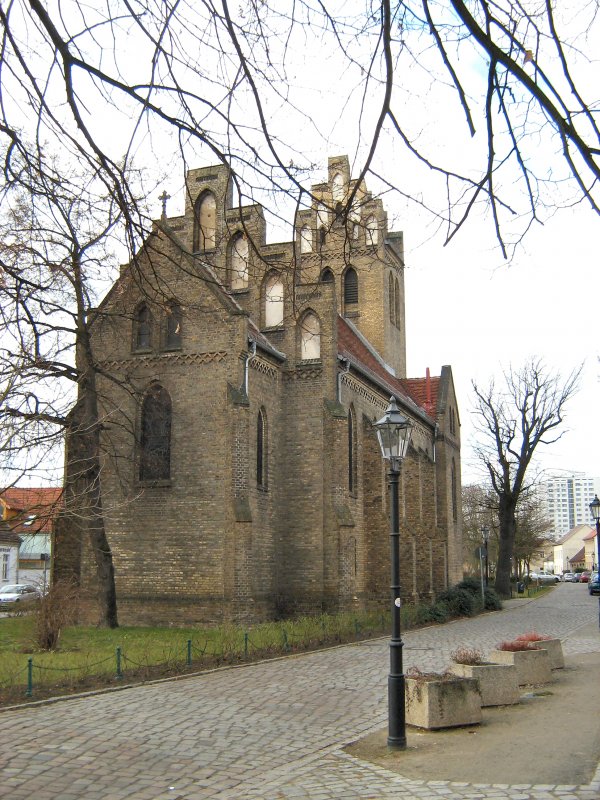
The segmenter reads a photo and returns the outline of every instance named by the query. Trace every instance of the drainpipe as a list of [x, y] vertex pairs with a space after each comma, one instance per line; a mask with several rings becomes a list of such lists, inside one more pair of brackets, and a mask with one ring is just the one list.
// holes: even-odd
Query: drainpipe
[[249, 381], [249, 362], [256, 354], [257, 346], [255, 341], [249, 338], [248, 343], [250, 349], [246, 357], [244, 367], [244, 390], [247, 398], [248, 397]]

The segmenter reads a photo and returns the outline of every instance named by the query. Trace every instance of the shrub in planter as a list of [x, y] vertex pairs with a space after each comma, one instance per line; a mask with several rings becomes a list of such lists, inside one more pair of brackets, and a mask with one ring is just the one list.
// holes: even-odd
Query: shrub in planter
[[550, 658], [547, 650], [531, 648], [529, 642], [515, 640], [502, 642], [490, 653], [490, 659], [493, 663], [502, 664], [511, 664], [516, 667], [518, 684], [521, 685], [549, 683], [552, 678], [551, 673]]
[[423, 673], [418, 670], [408, 670], [405, 679], [406, 719], [407, 724], [427, 729], [435, 729], [477, 724], [481, 721], [481, 698], [477, 681], [473, 679], [463, 678], [448, 672], [440, 674], [436, 673]]
[[477, 679], [479, 687], [482, 707], [516, 704], [520, 698], [517, 671], [515, 665], [491, 663], [485, 661], [482, 652], [472, 648], [462, 647], [450, 653], [454, 663], [450, 667], [451, 672], [461, 677]]
[[551, 669], [560, 669], [564, 668], [564, 657], [562, 649], [562, 644], [560, 639], [532, 631], [516, 637], [516, 641], [520, 641], [527, 642], [531, 648], [540, 649], [546, 649], [549, 653]]

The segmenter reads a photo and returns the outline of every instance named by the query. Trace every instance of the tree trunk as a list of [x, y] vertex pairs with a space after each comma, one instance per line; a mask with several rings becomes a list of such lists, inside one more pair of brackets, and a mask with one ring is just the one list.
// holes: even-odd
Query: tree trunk
[[501, 598], [509, 598], [511, 594], [510, 580], [511, 576], [512, 557], [514, 550], [516, 527], [515, 511], [516, 505], [512, 498], [500, 495], [499, 500], [499, 543], [497, 567], [496, 572], [495, 588]]
[[112, 554], [105, 530], [101, 490], [100, 436], [101, 426], [99, 419], [96, 373], [87, 324], [82, 313], [79, 319], [76, 343], [76, 364], [78, 372], [78, 399], [72, 415], [69, 439], [69, 468], [74, 479], [76, 512], [80, 515], [80, 526], [83, 534], [88, 536], [95, 560], [98, 585], [98, 599], [101, 613], [100, 624], [110, 628], [118, 627], [116, 592]]

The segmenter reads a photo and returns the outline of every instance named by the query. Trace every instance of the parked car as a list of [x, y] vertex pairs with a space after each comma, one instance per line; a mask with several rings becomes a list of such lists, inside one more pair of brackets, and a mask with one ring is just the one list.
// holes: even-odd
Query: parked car
[[590, 579], [590, 572], [585, 571], [581, 573], [580, 572], [579, 581], [579, 582], [584, 583], [588, 583]]
[[35, 586], [26, 584], [13, 584], [0, 587], [0, 605], [12, 604], [13, 603], [31, 602], [37, 600], [41, 597], [41, 592]]
[[596, 594], [600, 594], [600, 572], [593, 572], [588, 583], [588, 590], [590, 595]]
[[564, 572], [562, 578], [564, 582], [577, 582], [577, 579], [574, 573], [570, 572]]
[[541, 571], [539, 572], [533, 572], [529, 573], [529, 579], [534, 582], [541, 583], [547, 583], [554, 584], [560, 582], [560, 576], [553, 574]]

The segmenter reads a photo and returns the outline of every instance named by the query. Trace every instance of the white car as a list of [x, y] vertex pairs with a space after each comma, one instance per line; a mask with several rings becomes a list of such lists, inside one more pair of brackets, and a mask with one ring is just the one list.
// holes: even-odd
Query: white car
[[552, 584], [560, 582], [560, 576], [553, 574], [540, 571], [541, 572], [533, 572], [529, 573], [529, 580], [539, 583], [550, 583]]
[[35, 586], [26, 584], [12, 584], [0, 587], [0, 605], [34, 601], [41, 597], [41, 593]]

